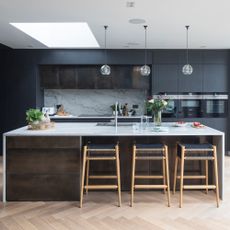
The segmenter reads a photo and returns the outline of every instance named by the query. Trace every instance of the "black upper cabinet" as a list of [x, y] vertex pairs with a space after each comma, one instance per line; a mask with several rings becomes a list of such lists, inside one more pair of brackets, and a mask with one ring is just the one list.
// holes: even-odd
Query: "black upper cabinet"
[[204, 84], [203, 89], [204, 87], [204, 92], [228, 92], [228, 70], [227, 65], [219, 64], [204, 64], [203, 69], [204, 67]]
[[79, 66], [71, 65], [41, 65], [40, 68], [40, 77], [41, 87], [43, 88], [56, 89], [54, 88], [65, 89], [147, 89], [147, 91], [150, 87], [150, 81], [151, 77], [144, 77], [140, 75], [139, 66], [125, 65], [111, 65], [111, 73], [109, 76], [105, 76], [101, 75], [100, 70], [100, 66], [96, 65], [77, 65]]
[[172, 64], [159, 64], [153, 66], [153, 78], [152, 85], [153, 93], [166, 92], [178, 93], [178, 65]]
[[183, 65], [179, 65], [179, 71], [178, 69], [179, 74], [178, 79], [178, 92], [202, 92], [203, 90], [203, 69], [202, 65], [196, 64], [192, 64], [193, 68], [193, 73], [190, 75], [184, 75], [182, 72]]

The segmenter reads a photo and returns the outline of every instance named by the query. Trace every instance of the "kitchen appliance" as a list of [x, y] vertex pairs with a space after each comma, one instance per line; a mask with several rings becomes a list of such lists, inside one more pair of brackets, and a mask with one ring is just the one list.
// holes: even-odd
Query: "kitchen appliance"
[[42, 111], [44, 114], [53, 115], [56, 113], [56, 108], [54, 107], [42, 107]]
[[223, 93], [187, 93], [175, 94], [165, 93], [161, 93], [157, 95], [153, 95], [153, 99], [161, 98], [168, 101], [168, 107], [162, 111], [162, 117], [173, 118], [173, 117], [180, 118], [196, 118], [205, 117], [209, 118], [214, 117], [227, 117], [228, 109], [228, 95]]
[[204, 117], [218, 117], [222, 118], [227, 117], [228, 113], [228, 95], [226, 94], [222, 94], [214, 93], [216, 94], [212, 94], [204, 95], [204, 101], [203, 105], [204, 111]]

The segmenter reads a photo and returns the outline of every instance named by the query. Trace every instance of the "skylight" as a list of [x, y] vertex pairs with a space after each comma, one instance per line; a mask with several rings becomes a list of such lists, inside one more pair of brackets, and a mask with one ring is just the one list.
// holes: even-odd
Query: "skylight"
[[95, 48], [99, 47], [99, 45], [91, 30], [86, 22], [75, 22], [73, 23], [10, 23], [10, 24], [42, 43], [46, 46], [50, 48]]

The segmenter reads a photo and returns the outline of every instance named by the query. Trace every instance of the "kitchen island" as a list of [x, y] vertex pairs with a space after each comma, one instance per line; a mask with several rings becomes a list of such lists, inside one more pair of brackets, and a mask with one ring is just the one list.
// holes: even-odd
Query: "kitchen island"
[[[153, 127], [146, 129], [142, 129], [136, 130], [131, 124], [120, 124], [117, 128], [105, 125], [101, 126], [96, 123], [56, 123], [55, 129], [36, 131], [28, 130], [24, 127], [5, 133], [3, 141], [3, 201], [15, 201], [60, 200], [79, 200], [82, 153], [82, 146], [89, 141], [96, 143], [115, 143], [119, 140], [120, 150], [121, 178], [122, 190], [129, 190], [130, 186], [131, 164], [131, 157], [132, 145], [134, 141], [138, 143], [154, 143], [165, 142], [169, 147], [170, 178], [172, 183], [175, 154], [175, 147], [177, 141], [193, 143], [202, 143], [207, 142], [215, 144], [217, 147], [219, 178], [220, 190], [220, 198], [223, 199], [224, 195], [224, 154], [225, 150], [224, 145], [224, 133], [208, 127], [198, 129], [192, 127], [190, 122], [184, 127], [175, 127], [173, 123], [162, 123], [164, 129], [155, 131]], [[161, 165], [152, 164], [147, 162], [144, 162], [137, 166], [137, 171], [151, 173], [160, 169]], [[112, 174], [113, 165], [109, 163], [105, 165], [100, 163], [91, 166], [94, 174], [105, 171]], [[203, 165], [191, 163], [187, 168], [200, 173]], [[212, 169], [212, 163], [208, 166]], [[201, 181], [193, 180], [194, 183]]]

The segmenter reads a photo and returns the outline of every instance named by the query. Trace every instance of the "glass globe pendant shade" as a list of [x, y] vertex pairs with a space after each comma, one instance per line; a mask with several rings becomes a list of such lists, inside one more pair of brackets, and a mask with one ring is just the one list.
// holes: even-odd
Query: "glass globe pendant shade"
[[142, 76], [149, 76], [151, 72], [151, 70], [149, 66], [148, 65], [144, 65], [140, 68], [140, 72]]
[[109, 65], [106, 64], [102, 66], [101, 67], [100, 71], [102, 75], [110, 75], [111, 71], [111, 69]]
[[184, 65], [182, 69], [182, 73], [185, 75], [191, 75], [193, 72], [193, 67], [189, 64], [185, 64], [187, 65]]

